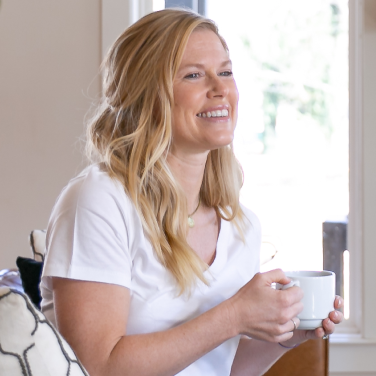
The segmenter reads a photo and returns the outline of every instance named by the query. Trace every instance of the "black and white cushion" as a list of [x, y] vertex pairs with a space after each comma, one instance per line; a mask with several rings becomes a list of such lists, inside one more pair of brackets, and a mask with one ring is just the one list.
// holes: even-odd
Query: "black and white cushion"
[[22, 282], [22, 286], [24, 291], [31, 300], [34, 305], [39, 309], [42, 298], [39, 286], [40, 284], [44, 260], [46, 236], [46, 230], [36, 230], [31, 231], [29, 238], [29, 243], [32, 251], [33, 259], [19, 256], [16, 261], [16, 262]]
[[5, 287], [0, 287], [0, 375], [23, 376], [88, 376], [87, 372], [77, 358], [73, 351], [68, 344], [41, 312], [36, 309], [27, 296], [19, 291]]

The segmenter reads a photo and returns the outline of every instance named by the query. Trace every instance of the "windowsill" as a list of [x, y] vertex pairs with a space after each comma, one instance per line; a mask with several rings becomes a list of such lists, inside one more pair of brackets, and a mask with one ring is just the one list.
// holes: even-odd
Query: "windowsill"
[[370, 376], [376, 375], [376, 338], [370, 339], [362, 338], [360, 334], [353, 334], [337, 333], [330, 336], [329, 349], [329, 372], [331, 376], [343, 375]]
[[376, 345], [376, 338], [372, 339], [368, 339], [362, 338], [360, 334], [337, 333], [336, 333], [335, 333], [330, 336], [330, 348], [333, 346], [342, 346], [363, 345]]

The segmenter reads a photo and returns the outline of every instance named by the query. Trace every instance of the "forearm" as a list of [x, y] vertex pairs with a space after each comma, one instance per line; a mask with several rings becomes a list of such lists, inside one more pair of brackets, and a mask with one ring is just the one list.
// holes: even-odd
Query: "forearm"
[[248, 338], [243, 336], [240, 341], [234, 360], [231, 372], [231, 376], [258, 376], [262, 375], [284, 354], [288, 351], [277, 343], [266, 342]]
[[225, 302], [196, 318], [177, 327], [161, 332], [139, 335], [123, 336], [112, 349], [111, 353], [100, 372], [92, 375], [135, 375], [139, 376], [146, 375], [174, 375], [225, 341], [237, 335]]
[[[57, 278], [53, 279], [55, 312], [58, 329], [74, 350], [91, 376], [124, 375], [174, 375], [227, 340], [241, 333], [250, 337], [275, 342], [282, 342], [291, 338], [291, 323], [285, 317], [296, 316], [299, 306], [292, 306], [284, 295], [294, 294], [294, 287], [284, 291], [277, 291], [270, 288], [271, 281], [284, 282], [278, 276], [279, 270], [262, 275], [257, 275], [236, 294], [210, 310], [189, 321], [165, 331], [141, 335], [125, 335], [128, 324], [128, 315], [131, 298], [129, 290], [121, 286], [108, 284]], [[280, 320], [287, 321], [279, 325]], [[255, 357], [255, 363], [261, 360]], [[262, 307], [268, 307], [267, 311]], [[278, 353], [272, 360], [277, 358]]]

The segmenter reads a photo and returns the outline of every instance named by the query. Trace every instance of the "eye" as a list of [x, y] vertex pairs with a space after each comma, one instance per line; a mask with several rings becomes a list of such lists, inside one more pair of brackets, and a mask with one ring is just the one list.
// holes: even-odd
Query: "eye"
[[191, 73], [185, 76], [185, 78], [190, 79], [195, 79], [200, 77], [200, 74], [197, 72], [193, 73]]
[[233, 72], [231, 70], [227, 70], [227, 71], [222, 72], [218, 75], [228, 77], [233, 75]]

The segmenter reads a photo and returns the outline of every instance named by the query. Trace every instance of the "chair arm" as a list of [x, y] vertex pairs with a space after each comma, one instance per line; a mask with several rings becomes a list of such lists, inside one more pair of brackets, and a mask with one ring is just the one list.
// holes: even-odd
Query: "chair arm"
[[0, 286], [4, 286], [15, 289], [21, 292], [24, 292], [20, 275], [19, 271], [16, 269], [5, 269], [0, 271]]

